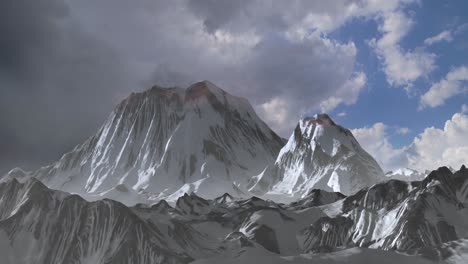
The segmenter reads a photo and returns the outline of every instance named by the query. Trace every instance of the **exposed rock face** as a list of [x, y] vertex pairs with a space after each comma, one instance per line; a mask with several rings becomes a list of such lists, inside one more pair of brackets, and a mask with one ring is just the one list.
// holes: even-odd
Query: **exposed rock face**
[[[355, 247], [364, 248], [356, 260], [366, 260], [369, 255], [376, 259], [385, 256], [405, 260], [400, 254], [381, 251], [397, 251], [442, 261], [466, 257], [467, 248], [465, 239], [468, 235], [468, 211], [466, 207], [468, 200], [468, 170], [464, 167], [454, 173], [444, 167], [429, 174], [422, 182], [408, 182], [393, 180], [378, 184], [345, 198], [342, 194], [315, 190], [302, 200], [291, 204], [279, 204], [254, 197], [247, 199], [235, 198], [226, 194], [212, 200], [202, 198], [193, 193], [179, 198], [174, 208], [163, 200], [153, 205], [138, 204], [132, 208], [108, 199], [89, 203], [76, 195], [49, 189], [35, 178], [11, 179], [0, 182], [0, 251], [3, 263], [35, 263], [39, 264], [72, 263], [188, 263], [195, 261], [224, 259], [237, 263], [254, 263], [257, 258], [270, 263], [297, 263], [291, 260], [299, 260], [303, 263], [315, 258], [329, 256], [329, 263], [342, 252], [353, 252]], [[428, 263], [419, 257], [408, 257], [408, 263]], [[326, 252], [330, 255], [307, 255]], [[365, 248], [379, 249], [374, 251]]]
[[464, 166], [457, 172], [443, 166], [424, 177], [409, 169], [399, 170], [385, 176], [376, 161], [362, 149], [350, 131], [336, 124], [325, 114], [302, 119], [286, 144], [260, 120], [246, 100], [230, 95], [207, 81], [197, 83], [186, 89], [154, 87], [146, 92], [133, 94], [117, 106], [98, 133], [53, 164], [32, 172], [14, 169], [0, 183], [0, 262], [5, 264], [114, 263], [138, 264], [232, 263], [349, 263], [375, 262], [390, 263], [428, 263], [422, 257], [450, 263], [468, 258], [468, 170]]
[[55, 191], [50, 190], [37, 180], [31, 178], [22, 184], [14, 179], [8, 182], [0, 184], [0, 247], [3, 263], [128, 263], [187, 263], [192, 259], [176, 247], [168, 247], [168, 241], [175, 241], [170, 235], [170, 228], [166, 226], [152, 226], [147, 222], [143, 221], [130, 209], [120, 203], [110, 200], [104, 200], [90, 203], [75, 195], [68, 195]]
[[[180, 197], [175, 208], [163, 201], [151, 206], [140, 204], [131, 208], [112, 200], [89, 202], [75, 195], [49, 189], [38, 180], [26, 177], [19, 181], [15, 178], [0, 182], [0, 252], [5, 263], [45, 263], [49, 264], [62, 263], [135, 263], [141, 264], [152, 263], [188, 263], [196, 259], [226, 254], [236, 254], [250, 247], [263, 248], [278, 253], [284, 250], [284, 244], [280, 239], [285, 230], [278, 232], [279, 223], [271, 222], [268, 211], [278, 215], [281, 219], [289, 221], [294, 225], [296, 214], [270, 201], [264, 201], [258, 198], [240, 200], [224, 195], [213, 200], [206, 200], [193, 194]], [[294, 238], [294, 229], [288, 236]], [[299, 250], [296, 243], [295, 251]]]
[[[33, 176], [52, 188], [80, 194], [89, 199], [108, 197], [132, 204], [145, 201], [149, 198], [176, 200], [185, 193], [194, 192], [204, 197], [213, 198], [227, 192], [236, 196], [244, 196], [246, 191], [244, 187], [252, 175], [260, 173], [266, 165], [273, 162], [284, 143], [257, 115], [247, 100], [231, 95], [209, 82], [205, 81], [194, 84], [187, 89], [154, 87], [142, 93], [133, 93], [116, 107], [97, 134], [62, 157], [58, 162], [29, 173], [17, 169], [12, 171], [10, 176], [27, 175]], [[121, 188], [129, 189], [126, 193], [122, 194]]]
[[306, 196], [315, 188], [350, 195], [361, 189], [387, 179], [374, 159], [362, 149], [350, 131], [334, 123], [328, 115], [322, 114], [301, 119], [286, 145], [257, 115], [247, 100], [231, 95], [207, 81], [192, 84], [188, 89], [155, 87], [142, 93], [133, 93], [116, 107], [97, 134], [65, 155], [55, 163], [32, 172], [25, 172], [19, 169], [12, 170], [9, 176], [20, 178], [30, 176], [35, 177], [51, 188], [79, 194], [90, 200], [108, 198], [118, 200], [128, 205], [163, 199], [173, 203], [185, 193], [194, 193], [205, 198], [216, 198], [227, 192], [234, 197], [248, 197], [252, 194], [279, 202], [290, 202]]
[[289, 197], [289, 200], [295, 200], [308, 194], [311, 190], [316, 189], [338, 192], [348, 195], [352, 194], [364, 188], [385, 180], [383, 171], [374, 159], [362, 148], [349, 130], [335, 124], [327, 114], [321, 114], [301, 119], [287, 143], [281, 150], [274, 164], [269, 166], [250, 183], [250, 191], [275, 199], [275, 197]]
[[[417, 249], [436, 246], [440, 244], [468, 236], [468, 211], [467, 207], [468, 197], [468, 170], [463, 166], [459, 171], [452, 173], [448, 168], [444, 167], [430, 173], [422, 182], [408, 182], [393, 180], [375, 185], [367, 190], [363, 190], [354, 195], [344, 199], [342, 205], [342, 212], [331, 217], [329, 216], [316, 222], [302, 232], [300, 236], [305, 251], [317, 251], [324, 247], [332, 248], [356, 246], [411, 252]], [[324, 233], [319, 230], [326, 230]]]
[[298, 209], [324, 205], [333, 203], [337, 201], [345, 198], [346, 196], [340, 193], [332, 192], [328, 192], [323, 190], [317, 189], [313, 189], [311, 192], [304, 197], [296, 201], [291, 203], [290, 206]]

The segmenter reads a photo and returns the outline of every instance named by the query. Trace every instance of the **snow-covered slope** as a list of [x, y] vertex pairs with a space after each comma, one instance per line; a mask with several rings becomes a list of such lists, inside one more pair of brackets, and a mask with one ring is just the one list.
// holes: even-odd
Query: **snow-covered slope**
[[289, 204], [280, 204], [255, 197], [241, 199], [225, 194], [214, 199], [203, 199], [194, 193], [186, 194], [178, 199], [174, 208], [164, 201], [151, 205], [141, 204], [131, 207], [109, 199], [89, 202], [76, 195], [50, 189], [34, 178], [4, 179], [0, 184], [0, 252], [2, 264], [44, 264], [73, 263], [94, 264], [117, 263], [143, 264], [176, 263], [374, 263], [430, 263], [429, 259], [441, 263], [465, 263], [466, 259], [468, 231], [468, 169], [463, 167], [454, 174], [446, 168], [441, 168], [429, 174], [422, 182], [411, 182], [392, 180], [360, 191], [354, 195], [345, 197], [341, 194], [315, 190], [299, 201]]
[[353, 246], [376, 248], [388, 250], [394, 249], [409, 252], [417, 249], [436, 246], [440, 244], [468, 236], [468, 170], [463, 166], [459, 171], [452, 173], [448, 168], [444, 167], [430, 173], [422, 182], [410, 182], [393, 180], [375, 185], [367, 190], [363, 190], [354, 195], [342, 200], [342, 212], [332, 216], [321, 218], [299, 233], [298, 237], [302, 248], [307, 252], [313, 252]]
[[418, 181], [423, 180], [426, 175], [430, 173], [427, 171], [423, 173], [413, 169], [407, 168], [400, 168], [393, 171], [390, 171], [385, 174], [388, 180], [393, 179], [405, 181]]
[[251, 181], [250, 186], [251, 191], [268, 198], [294, 200], [305, 195], [313, 189], [319, 189], [338, 192], [348, 195], [353, 194], [363, 188], [385, 180], [383, 171], [374, 159], [362, 148], [349, 130], [335, 124], [327, 114], [320, 114], [314, 116], [301, 119], [287, 143], [281, 150], [274, 164], [269, 166]]
[[[178, 227], [162, 223], [157, 226], [153, 226], [139, 218], [133, 211], [120, 203], [110, 200], [104, 200], [90, 203], [77, 196], [50, 190], [40, 182], [31, 177], [23, 182], [19, 182], [15, 179], [0, 184], [0, 247], [1, 263], [10, 264], [39, 264], [80, 263], [86, 264], [97, 263], [116, 263], [129, 264], [152, 263], [187, 263], [193, 259], [187, 255], [183, 244], [179, 246], [172, 237], [170, 232]], [[188, 236], [197, 236], [187, 231]]]
[[11, 172], [10, 176], [32, 175], [52, 188], [80, 194], [89, 199], [108, 197], [130, 203], [163, 198], [174, 201], [185, 193], [195, 192], [204, 197], [213, 198], [226, 192], [238, 196], [246, 195], [244, 187], [251, 176], [260, 173], [266, 165], [273, 162], [284, 143], [257, 115], [247, 100], [229, 94], [207, 81], [196, 83], [186, 89], [156, 87], [141, 93], [133, 93], [116, 107], [97, 134], [62, 157], [58, 162], [29, 173], [16, 169]]

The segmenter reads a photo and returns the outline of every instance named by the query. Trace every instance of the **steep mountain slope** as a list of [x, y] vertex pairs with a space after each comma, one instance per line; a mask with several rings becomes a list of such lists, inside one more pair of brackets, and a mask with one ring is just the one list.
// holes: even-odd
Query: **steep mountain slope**
[[212, 200], [202, 198], [193, 193], [180, 197], [173, 208], [164, 200], [153, 205], [139, 204], [131, 208], [112, 200], [88, 202], [75, 195], [49, 189], [35, 178], [5, 179], [0, 183], [0, 251], [3, 263], [35, 263], [39, 264], [72, 263], [149, 263], [220, 263], [306, 263], [313, 261], [320, 263], [361, 263], [365, 261], [380, 261], [410, 263], [426, 263], [430, 260], [436, 260], [440, 263], [460, 263], [466, 256], [466, 239], [468, 235], [468, 213], [467, 209], [468, 193], [468, 170], [464, 167], [453, 173], [445, 167], [431, 173], [422, 182], [407, 182], [395, 180], [378, 184], [347, 197], [339, 193], [332, 193], [321, 190], [313, 190], [299, 201], [289, 204], [279, 204], [257, 198], [241, 199], [225, 194]]
[[32, 175], [52, 188], [80, 194], [89, 199], [109, 197], [131, 203], [153, 199], [165, 198], [174, 201], [186, 192], [195, 192], [205, 197], [215, 197], [227, 192], [239, 196], [245, 195], [243, 188], [251, 176], [259, 173], [268, 164], [273, 162], [283, 144], [283, 140], [276, 135], [257, 115], [247, 100], [229, 94], [207, 81], [194, 84], [187, 89], [154, 87], [150, 90], [140, 93], [134, 93], [117, 106], [97, 134], [62, 157], [58, 162], [29, 173], [23, 173], [19, 170], [12, 170], [11, 176]]
[[468, 170], [463, 166], [459, 171], [452, 173], [448, 168], [444, 167], [430, 173], [422, 182], [410, 182], [393, 180], [375, 185], [367, 190], [363, 190], [354, 195], [342, 200], [342, 212], [333, 216], [329, 216], [319, 219], [300, 233], [299, 238], [301, 246], [306, 252], [313, 251], [331, 250], [338, 248], [357, 246], [410, 252], [420, 248], [431, 247], [454, 240], [468, 237]]
[[353, 194], [363, 188], [385, 180], [383, 172], [375, 160], [366, 152], [362, 148], [349, 130], [335, 124], [327, 114], [322, 114], [301, 119], [287, 143], [281, 150], [274, 164], [269, 166], [251, 181], [250, 190], [255, 193], [275, 199], [284, 198], [288, 200], [294, 200], [308, 193], [313, 189], [320, 189], [338, 192], [348, 195]]
[[72, 263], [136, 263], [140, 264], [153, 263], [188, 263], [194, 260], [236, 254], [251, 247], [260, 248], [264, 253], [274, 249], [271, 245], [276, 245], [276, 254], [283, 252], [298, 253], [299, 249], [295, 236], [295, 232], [306, 226], [320, 210], [314, 207], [310, 210], [290, 211], [272, 202], [254, 198], [243, 200], [236, 200], [224, 195], [213, 200], [206, 200], [192, 193], [179, 198], [174, 208], [162, 201], [152, 206], [140, 204], [130, 208], [118, 202], [111, 200], [88, 202], [76, 195], [71, 195], [64, 192], [51, 190], [34, 178], [27, 177], [19, 181], [15, 179], [8, 179], [0, 183], [0, 252], [2, 256], [2, 263], [35, 263], [39, 264]]
[[69, 195], [56, 191], [50, 190], [37, 180], [31, 178], [22, 183], [14, 179], [0, 185], [0, 250], [2, 258], [2, 263], [119, 263], [187, 263], [192, 259], [181, 251], [177, 252], [177, 247], [167, 248], [174, 239], [170, 239], [170, 228], [166, 225], [153, 226], [137, 217], [130, 209], [119, 203], [111, 200], [106, 200], [90, 203], [75, 195]]

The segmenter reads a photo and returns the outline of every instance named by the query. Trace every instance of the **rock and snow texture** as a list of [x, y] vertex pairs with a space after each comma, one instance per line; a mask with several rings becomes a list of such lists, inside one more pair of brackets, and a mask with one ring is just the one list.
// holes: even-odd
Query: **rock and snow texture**
[[[239, 252], [237, 256], [220, 257], [216, 257], [194, 261], [192, 264], [217, 264], [221, 263], [226, 264], [257, 264], [261, 263], [276, 264], [364, 264], [368, 263], [391, 264], [434, 264], [434, 262], [419, 256], [410, 256], [394, 252], [359, 248], [347, 249], [337, 252], [322, 254], [304, 254], [292, 256], [279, 256], [258, 248], [251, 248]], [[465, 262], [455, 263], [457, 264], [461, 264]]]
[[301, 232], [298, 238], [301, 242], [302, 248], [307, 252], [317, 252], [356, 246], [408, 252], [412, 252], [429, 247], [433, 247], [448, 242], [468, 237], [468, 170], [463, 166], [459, 171], [452, 173], [448, 168], [444, 167], [432, 172], [422, 181], [410, 182], [393, 180], [375, 185], [367, 190], [363, 190], [342, 200], [341, 212], [334, 215], [321, 218]]
[[[187, 89], [155, 87], [145, 92], [133, 94], [117, 106], [98, 133], [53, 164], [32, 172], [15, 169], [0, 182], [0, 262], [7, 264], [45, 264], [66, 263], [101, 264], [114, 263], [143, 264], [178, 263], [363, 263], [367, 262], [392, 263], [429, 263], [434, 260], [440, 263], [465, 263], [468, 256], [468, 170], [464, 166], [458, 171], [444, 167], [430, 173], [421, 174], [409, 169], [402, 169], [385, 175], [373, 158], [362, 149], [349, 130], [337, 125], [325, 114], [302, 119], [286, 145], [281, 149], [284, 142], [260, 120], [246, 100], [228, 94], [207, 81], [193, 84]], [[261, 197], [250, 197], [252, 191]], [[145, 202], [159, 200], [151, 205]]]
[[294, 200], [305, 195], [313, 189], [320, 189], [338, 192], [348, 195], [353, 194], [361, 189], [385, 180], [384, 173], [378, 164], [359, 144], [350, 131], [334, 123], [328, 115], [323, 114], [301, 119], [287, 143], [281, 150], [274, 164], [269, 166], [251, 181], [250, 186], [251, 191], [268, 198]]
[[423, 180], [426, 175], [430, 173], [427, 171], [423, 173], [413, 169], [407, 168], [401, 168], [396, 170], [387, 172], [385, 175], [389, 180], [392, 179], [400, 180], [405, 181], [418, 181]]
[[89, 202], [76, 195], [50, 189], [34, 178], [8, 179], [0, 183], [0, 251], [2, 264], [36, 264], [81, 263], [85, 264], [126, 263], [132, 264], [191, 263], [365, 263], [371, 262], [390, 263], [466, 263], [468, 228], [468, 170], [464, 167], [454, 173], [444, 167], [429, 174], [422, 182], [408, 182], [395, 180], [375, 185], [354, 195], [346, 197], [339, 193], [332, 193], [321, 190], [313, 190], [301, 200], [290, 204], [279, 204], [257, 198], [241, 199], [225, 194], [212, 200], [202, 198], [193, 193], [180, 197], [174, 208], [164, 201], [151, 205], [140, 204], [130, 207], [109, 199]]
[[387, 179], [374, 159], [362, 149], [350, 131], [334, 123], [327, 114], [321, 114], [313, 117], [301, 119], [286, 145], [257, 115], [247, 100], [229, 94], [207, 81], [194, 84], [187, 89], [154, 87], [142, 93], [133, 93], [116, 107], [97, 134], [62, 157], [58, 162], [32, 172], [25, 172], [19, 169], [11, 170], [10, 176], [20, 178], [26, 176], [36, 177], [51, 188], [79, 194], [89, 200], [96, 200], [104, 198], [116, 199], [128, 205], [163, 199], [174, 202], [185, 193], [194, 193], [206, 198], [215, 198], [226, 192], [235, 197], [248, 197], [252, 193], [260, 197], [282, 202], [294, 201], [308, 194], [314, 189], [352, 194], [363, 188]]
[[[278, 255], [282, 251], [294, 254], [300, 252], [294, 232], [306, 226], [313, 212], [289, 212], [273, 203], [256, 198], [236, 201], [224, 196], [214, 200], [205, 200], [193, 194], [180, 197], [175, 208], [170, 207], [166, 202], [160, 202], [152, 206], [140, 205], [129, 208], [118, 202], [107, 200], [88, 202], [77, 196], [51, 190], [32, 177], [21, 180], [12, 179], [0, 184], [0, 251], [2, 255], [2, 263], [49, 263], [133, 263], [137, 264], [154, 263], [188, 263], [197, 259], [234, 256], [245, 250], [257, 249], [264, 253]], [[281, 225], [289, 225], [287, 230]]]
[[245, 187], [251, 176], [260, 173], [266, 165], [273, 162], [284, 142], [259, 118], [247, 100], [231, 95], [207, 81], [196, 83], [186, 89], [156, 87], [141, 93], [133, 93], [116, 107], [97, 134], [62, 157], [58, 162], [29, 173], [16, 169], [9, 174], [14, 177], [29, 175], [37, 178], [51, 188], [79, 194], [89, 199], [99, 199], [105, 197], [120, 200], [128, 204], [143, 202], [149, 199], [168, 199], [174, 201], [185, 193], [195, 192], [204, 197], [213, 198], [227, 192], [236, 196], [244, 196], [246, 192]]
[[[179, 242], [186, 238], [177, 236], [186, 235], [196, 239], [196, 234], [175, 224], [160, 222], [158, 226], [154, 226], [138, 217], [131, 209], [118, 202], [110, 200], [104, 200], [96, 202], [88, 202], [76, 195], [68, 195], [49, 189], [37, 180], [31, 178], [22, 183], [14, 179], [0, 184], [0, 247], [1, 263], [8, 264], [38, 264], [81, 263], [85, 264], [110, 263], [134, 264], [149, 263], [188, 263], [192, 258], [187, 255], [186, 246]], [[183, 230], [181, 234], [170, 234], [179, 228]]]

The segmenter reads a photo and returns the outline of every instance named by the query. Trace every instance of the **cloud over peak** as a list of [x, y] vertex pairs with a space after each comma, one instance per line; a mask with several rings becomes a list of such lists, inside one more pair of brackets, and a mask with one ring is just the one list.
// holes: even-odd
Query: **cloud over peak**
[[[197, 1], [193, 0], [168, 1], [152, 0], [131, 1], [123, 0], [82, 0], [78, 1], [48, 0], [26, 4], [22, 1], [0, 1], [0, 33], [6, 41], [0, 43], [0, 84], [3, 89], [0, 98], [0, 122], [9, 125], [0, 131], [0, 161], [13, 160], [10, 164], [25, 159], [36, 159], [38, 164], [55, 158], [93, 132], [119, 99], [136, 90], [142, 90], [155, 85], [185, 87], [198, 80], [205, 79], [210, 80], [232, 93], [249, 99], [264, 120], [284, 137], [290, 133], [301, 114], [319, 111], [349, 113], [345, 120], [353, 120], [353, 107], [359, 108], [358, 102], [363, 96], [383, 94], [387, 85], [419, 91], [414, 85], [420, 80], [427, 82], [436, 68], [439, 54], [435, 54], [432, 45], [441, 41], [450, 41], [455, 44], [466, 28], [465, 24], [432, 37], [407, 44], [419, 22], [413, 12], [423, 6], [423, 2], [416, 0], [396, 0], [316, 1], [302, 0], [278, 1], [248, 0], [244, 1], [216, 0]], [[454, 72], [433, 85], [429, 91], [421, 97], [420, 108], [440, 106], [449, 98], [463, 93], [465, 80]], [[375, 127], [384, 138], [390, 128]], [[374, 67], [381, 68], [382, 72], [375, 73]], [[387, 152], [396, 152], [388, 145]], [[43, 151], [45, 143], [50, 151]]]

